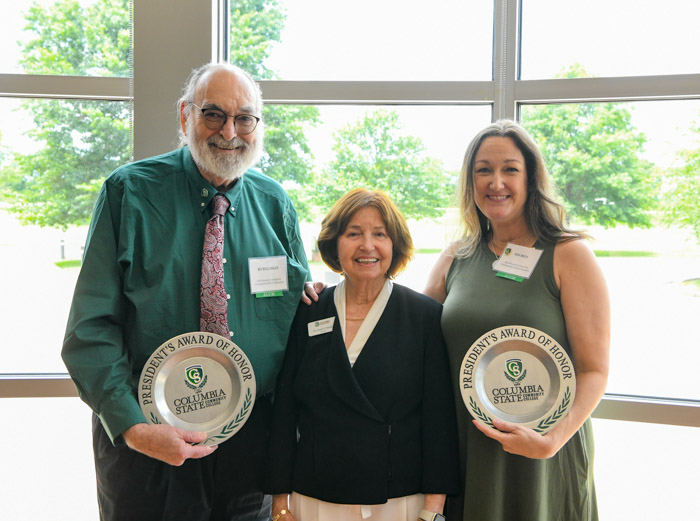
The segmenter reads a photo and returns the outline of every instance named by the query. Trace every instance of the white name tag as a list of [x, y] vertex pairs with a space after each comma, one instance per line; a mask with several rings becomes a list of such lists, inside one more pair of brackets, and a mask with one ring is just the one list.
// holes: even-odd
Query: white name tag
[[284, 256], [274, 256], [276, 257], [249, 258], [249, 268], [251, 293], [255, 294], [269, 292], [275, 292], [288, 290], [287, 263], [287, 258]]
[[508, 243], [501, 256], [498, 260], [493, 263], [493, 270], [525, 279], [529, 278], [540, 258], [542, 251], [537, 249], [518, 245], [516, 244]]
[[335, 319], [335, 317], [331, 317], [325, 319], [308, 323], [308, 331], [309, 337], [317, 336], [318, 335], [327, 333], [332, 331]]

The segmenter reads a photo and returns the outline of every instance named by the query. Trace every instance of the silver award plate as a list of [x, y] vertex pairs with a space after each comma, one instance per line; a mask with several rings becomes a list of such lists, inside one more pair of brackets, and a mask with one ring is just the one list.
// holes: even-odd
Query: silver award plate
[[207, 433], [207, 439], [199, 445], [216, 445], [228, 439], [241, 429], [252, 411], [256, 394], [256, 383], [252, 365], [243, 351], [229, 339], [216, 334], [205, 332], [190, 332], [169, 339], [156, 349], [145, 364], [138, 384], [138, 397], [141, 408], [148, 422], [155, 424], [166, 424], [192, 431], [202, 431]]
[[491, 426], [493, 417], [529, 427], [543, 434], [556, 425], [568, 412], [574, 401], [576, 382], [573, 363], [567, 353], [552, 337], [536, 329], [519, 325], [512, 325], [494, 329], [486, 333], [471, 345], [463, 360], [459, 376], [461, 394], [468, 411], [479, 422]]

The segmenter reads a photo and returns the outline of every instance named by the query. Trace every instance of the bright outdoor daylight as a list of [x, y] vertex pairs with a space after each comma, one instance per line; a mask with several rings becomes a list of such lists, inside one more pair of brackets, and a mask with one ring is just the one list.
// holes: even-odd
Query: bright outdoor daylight
[[[539, 144], [573, 229], [586, 231], [609, 288], [612, 307], [611, 369], [606, 393], [678, 401], [700, 409], [700, 342], [694, 330], [700, 311], [700, 80], [680, 93], [647, 94], [657, 86], [699, 79], [700, 3], [692, 0], [558, 2], [554, 0], [436, 1], [358, 0], [350, 4], [317, 0], [228, 0], [228, 58], [268, 86], [296, 81], [313, 89], [361, 89], [352, 82], [376, 82], [387, 89], [426, 83], [420, 99], [286, 99], [264, 106], [265, 150], [259, 168], [281, 183], [295, 204], [313, 279], [333, 285], [340, 279], [321, 260], [316, 244], [322, 217], [343, 194], [354, 187], [380, 188], [390, 195], [408, 221], [417, 251], [397, 282], [421, 292], [442, 249], [461, 235], [455, 189], [467, 144], [476, 132], [496, 118], [497, 79], [504, 77], [494, 60], [515, 74], [508, 85], [513, 114]], [[27, 96], [4, 85], [20, 75], [130, 78], [132, 52], [138, 52], [138, 27], [131, 27], [132, 0], [17, 0], [6, 6], [0, 24], [0, 310], [5, 341], [0, 351], [0, 378], [67, 373], [59, 355], [90, 218], [102, 182], [114, 169], [133, 159], [133, 127], [139, 118], [129, 100], [95, 97]], [[16, 398], [0, 396], [0, 414], [11, 425], [0, 436], [8, 469], [0, 487], [6, 519], [97, 519], [89, 408], [75, 397]], [[695, 509], [700, 428], [666, 423], [594, 418], [597, 495], [601, 520], [688, 518]], [[518, 11], [515, 51], [504, 59], [494, 39], [508, 30], [496, 25], [505, 7]], [[440, 89], [488, 85], [490, 98], [450, 100], [439, 96]], [[608, 78], [615, 91], [582, 95], [584, 82]], [[176, 143], [177, 119], [164, 114], [161, 128]], [[646, 87], [624, 94], [632, 77]], [[541, 85], [548, 95], [518, 96]]]

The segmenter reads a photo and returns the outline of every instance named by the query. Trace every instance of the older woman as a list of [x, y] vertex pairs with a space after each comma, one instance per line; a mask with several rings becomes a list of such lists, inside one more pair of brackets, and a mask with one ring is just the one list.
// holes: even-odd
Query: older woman
[[[565, 228], [563, 208], [552, 198], [548, 173], [536, 144], [523, 128], [511, 121], [500, 121], [482, 130], [471, 142], [465, 155], [458, 187], [465, 233], [462, 240], [447, 246], [431, 273], [425, 293], [444, 303], [442, 325], [449, 353], [452, 381], [456, 383], [460, 366], [467, 349], [480, 335], [497, 327], [522, 324], [546, 332], [563, 346], [573, 359], [577, 381], [575, 400], [567, 416], [543, 436], [524, 426], [493, 419], [494, 429], [472, 420], [465, 407], [458, 407], [460, 453], [464, 482], [463, 503], [450, 501], [448, 511], [451, 520], [592, 520], [598, 519], [593, 477], [593, 443], [590, 416], [604, 393], [608, 374], [610, 313], [606, 285], [594, 256], [582, 239], [584, 235]], [[502, 278], [491, 267], [509, 243], [540, 250], [541, 256], [528, 279]]]
[[393, 521], [440, 518], [446, 493], [456, 493], [458, 480], [456, 429], [447, 358], [440, 325], [440, 303], [390, 281], [408, 262], [414, 248], [404, 218], [384, 193], [357, 188], [341, 198], [324, 218], [318, 244], [324, 263], [345, 277], [336, 287], [327, 289], [313, 305], [300, 304], [292, 329], [276, 392], [269, 453], [268, 492], [274, 495], [273, 519], [282, 521], [349, 520]]

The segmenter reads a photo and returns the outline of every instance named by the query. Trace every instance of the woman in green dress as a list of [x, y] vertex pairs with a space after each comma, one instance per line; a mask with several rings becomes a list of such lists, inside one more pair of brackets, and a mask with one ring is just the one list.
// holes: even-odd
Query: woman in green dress
[[[593, 442], [590, 416], [604, 393], [608, 374], [610, 317], [609, 300], [605, 281], [591, 249], [583, 242], [584, 234], [566, 229], [563, 207], [553, 199], [549, 175], [537, 146], [524, 129], [513, 121], [500, 121], [479, 132], [466, 151], [458, 187], [464, 233], [462, 239], [446, 247], [431, 273], [424, 293], [445, 304], [441, 324], [450, 356], [451, 375], [457, 397], [460, 455], [464, 489], [463, 496], [448, 499], [447, 516], [451, 521], [548, 520], [589, 521], [598, 520], [593, 474]], [[491, 329], [508, 325], [523, 325], [543, 331], [565, 348], [574, 363], [577, 384], [574, 402], [568, 414], [544, 436], [527, 427], [493, 418], [494, 429], [472, 420], [463, 404], [457, 382], [462, 359], [473, 342]], [[509, 243], [542, 251], [541, 256], [529, 277], [519, 282], [497, 276], [492, 266]]]

